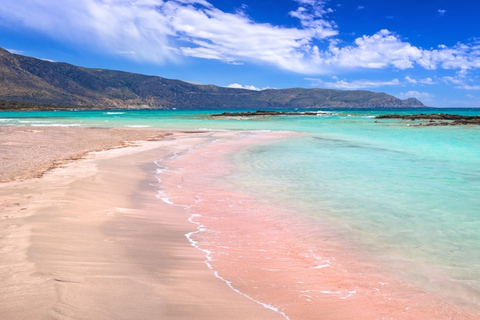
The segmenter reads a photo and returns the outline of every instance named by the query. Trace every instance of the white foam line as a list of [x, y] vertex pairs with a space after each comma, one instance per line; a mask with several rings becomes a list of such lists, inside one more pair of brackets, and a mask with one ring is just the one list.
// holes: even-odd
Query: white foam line
[[335, 291], [319, 290], [303, 290], [299, 292], [303, 293], [318, 292], [324, 294], [330, 294], [337, 295], [343, 293], [339, 291]]
[[357, 290], [352, 290], [354, 291], [348, 291], [348, 295], [344, 297], [338, 298], [344, 300], [348, 298], [357, 292], [355, 291]]
[[285, 319], [289, 320], [290, 318], [282, 311], [275, 307], [257, 300], [242, 292], [234, 287], [232, 283], [228, 280], [219, 275], [217, 271], [213, 269], [213, 267], [210, 263], [213, 259], [211, 255], [212, 252], [206, 249], [202, 249], [198, 244], [198, 242], [192, 239], [192, 236], [196, 234], [208, 230], [204, 226], [197, 222], [192, 219], [195, 217], [199, 217], [199, 214], [192, 214], [188, 220], [192, 223], [197, 224], [197, 230], [184, 234], [189, 241], [192, 246], [201, 251], [205, 253], [206, 257], [205, 263], [209, 269], [214, 272], [215, 277], [226, 283], [230, 289], [252, 301], [268, 309], [278, 313], [282, 315]]
[[[202, 216], [199, 214], [191, 213], [188, 221], [197, 225], [197, 230], [185, 234], [185, 236], [193, 247], [205, 253], [206, 260], [204, 261], [208, 268], [214, 272], [215, 277], [227, 284], [230, 289], [252, 301], [266, 308], [282, 315], [285, 319], [290, 320], [290, 318], [282, 311], [275, 307], [257, 300], [235, 288], [230, 281], [220, 276], [216, 270], [214, 270], [212, 264], [210, 263], [213, 259], [211, 255], [213, 253], [207, 249], [203, 249], [199, 246], [197, 241], [193, 240], [192, 236], [207, 230], [205, 227], [193, 219]], [[175, 152], [171, 155], [154, 161], [157, 166], [164, 169], [160, 169], [160, 172], [157, 171], [156, 177], [161, 184], [161, 179], [157, 175], [169, 168], [159, 164], [163, 161], [173, 159], [179, 156], [180, 152]], [[189, 206], [176, 204], [166, 197], [164, 197], [164, 192], [157, 190], [159, 193], [156, 197], [168, 204], [173, 205], [181, 206], [188, 210], [202, 200], [196, 197], [195, 203]], [[217, 138], [213, 140], [205, 143], [200, 143], [190, 148], [184, 153], [189, 153], [202, 147], [211, 144], [217, 143], [223, 140], [222, 138]]]
[[169, 198], [164, 197], [159, 199], [161, 199], [161, 200], [168, 204], [173, 205], [175, 204], [168, 199]]

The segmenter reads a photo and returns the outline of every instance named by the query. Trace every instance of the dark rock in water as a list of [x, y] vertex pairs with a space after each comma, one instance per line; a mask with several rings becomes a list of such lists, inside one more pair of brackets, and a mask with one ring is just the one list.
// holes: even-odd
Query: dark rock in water
[[282, 116], [287, 115], [287, 116], [291, 115], [308, 116], [316, 116], [320, 114], [325, 114], [321, 112], [286, 112], [274, 111], [270, 111], [256, 110], [258, 111], [250, 112], [224, 112], [220, 114], [213, 114], [210, 116], [215, 117], [243, 117], [266, 116]]
[[409, 115], [389, 114], [378, 116], [377, 115], [376, 119], [398, 119], [415, 121], [416, 120], [427, 120], [429, 122], [418, 124], [424, 126], [436, 126], [459, 125], [480, 125], [480, 116], [467, 116], [463, 115], [449, 114], [440, 113], [438, 114], [419, 114]]

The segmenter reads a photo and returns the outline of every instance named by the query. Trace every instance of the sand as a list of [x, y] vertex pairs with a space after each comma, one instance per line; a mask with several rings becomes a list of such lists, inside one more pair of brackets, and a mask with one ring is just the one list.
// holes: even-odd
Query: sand
[[[138, 142], [134, 146], [84, 155], [88, 151], [120, 146], [125, 139], [157, 139], [165, 134], [157, 131], [68, 128], [11, 128], [2, 128], [1, 149], [3, 157], [15, 158], [16, 168], [28, 168], [28, 174], [24, 175], [3, 162], [2, 173], [4, 177], [17, 177], [15, 181], [0, 183], [0, 318], [5, 319], [283, 319], [280, 315], [238, 294], [217, 278], [205, 263], [205, 254], [191, 246], [185, 234], [197, 228], [189, 220], [184, 208], [168, 204], [157, 198], [155, 173], [158, 167], [152, 161], [212, 139], [216, 133], [186, 133], [176, 132], [158, 141]], [[84, 158], [65, 163], [65, 159], [79, 154]], [[80, 145], [70, 144], [77, 139], [90, 142]], [[56, 169], [45, 172], [53, 164]], [[36, 167], [36, 163], [42, 163], [41, 170]], [[35, 150], [29, 156], [26, 150]], [[42, 175], [40, 178], [25, 178]]]
[[135, 129], [68, 127], [22, 127], [0, 126], [0, 182], [5, 182], [36, 177], [40, 177], [46, 172], [56, 167], [81, 158], [89, 152], [104, 150], [128, 146], [132, 141], [143, 140], [158, 140], [167, 134], [161, 130], [147, 129], [141, 130]]
[[[164, 132], [156, 130], [127, 130], [117, 129], [0, 127], [4, 134], [0, 139], [0, 153], [16, 160], [2, 167], [2, 174], [11, 181], [0, 184], [0, 319], [327, 319], [479, 319], [478, 307], [464, 305], [418, 288], [384, 269], [381, 264], [362, 253], [348, 250], [352, 246], [338, 237], [328, 224], [302, 217], [238, 190], [225, 178], [231, 173], [228, 155], [251, 143], [268, 143], [275, 139], [288, 137], [290, 133], [217, 131]], [[88, 154], [88, 150], [108, 149]], [[28, 168], [25, 176], [18, 168]]]

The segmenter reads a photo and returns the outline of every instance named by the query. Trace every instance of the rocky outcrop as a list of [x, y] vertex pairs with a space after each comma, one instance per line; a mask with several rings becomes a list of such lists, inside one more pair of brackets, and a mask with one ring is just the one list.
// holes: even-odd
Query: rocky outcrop
[[480, 116], [470, 116], [451, 114], [440, 113], [438, 114], [417, 114], [409, 115], [389, 114], [378, 116], [377, 115], [376, 119], [398, 119], [415, 121], [418, 120], [428, 120], [424, 124], [423, 122], [415, 125], [422, 126], [428, 126], [467, 125], [480, 125]]

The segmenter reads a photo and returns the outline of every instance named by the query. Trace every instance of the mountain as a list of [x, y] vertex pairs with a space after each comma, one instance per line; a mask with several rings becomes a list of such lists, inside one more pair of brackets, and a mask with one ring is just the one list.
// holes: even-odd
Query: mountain
[[309, 89], [297, 88], [277, 90], [273, 89], [258, 91], [220, 87], [211, 85], [197, 85], [177, 80], [166, 79], [158, 76], [151, 76], [111, 70], [84, 68], [64, 63], [52, 62], [11, 53], [0, 48], [0, 99], [4, 101], [0, 105], [15, 108], [51, 105], [81, 108], [89, 107], [98, 109], [123, 108], [191, 109], [196, 108], [227, 109], [232, 108], [240, 109], [313, 108], [348, 107], [353, 108], [386, 107], [390, 108], [417, 107], [425, 106], [415, 98], [401, 100], [387, 94], [367, 91], [350, 91], [323, 89]]

